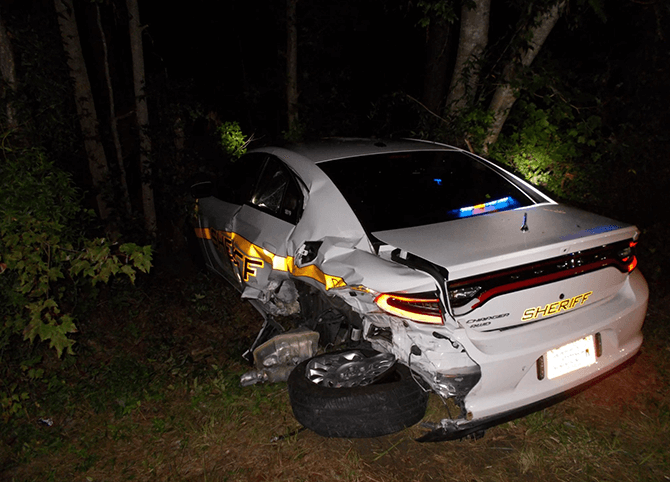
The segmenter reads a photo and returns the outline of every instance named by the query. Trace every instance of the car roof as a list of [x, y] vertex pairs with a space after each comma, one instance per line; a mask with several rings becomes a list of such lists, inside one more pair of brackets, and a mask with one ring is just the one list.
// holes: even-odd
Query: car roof
[[322, 139], [318, 141], [288, 145], [286, 149], [296, 153], [313, 162], [318, 163], [338, 159], [386, 153], [428, 150], [449, 150], [460, 151], [460, 149], [443, 144], [428, 141], [408, 139], [396, 140], [359, 138], [333, 138]]

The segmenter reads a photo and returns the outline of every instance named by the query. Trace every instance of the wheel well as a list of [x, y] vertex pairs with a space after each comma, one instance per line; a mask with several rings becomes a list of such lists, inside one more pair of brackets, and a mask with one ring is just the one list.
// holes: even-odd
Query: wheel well
[[333, 296], [328, 296], [319, 290], [305, 283], [297, 282], [295, 284], [299, 294], [298, 298], [302, 320], [305, 326], [320, 333], [320, 344], [326, 346], [338, 343], [352, 341], [352, 335], [356, 330], [360, 333], [363, 327], [361, 316], [355, 312], [342, 300]]

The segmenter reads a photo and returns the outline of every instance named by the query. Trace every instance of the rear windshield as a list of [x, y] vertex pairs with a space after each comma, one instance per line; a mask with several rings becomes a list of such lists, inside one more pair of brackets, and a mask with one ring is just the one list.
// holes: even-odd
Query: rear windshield
[[539, 199], [532, 199], [533, 193], [528, 193], [486, 164], [466, 153], [456, 151], [418, 152], [377, 155], [343, 159], [318, 163], [319, 167], [328, 175], [345, 197], [366, 230], [373, 232], [424, 225], [512, 209], [535, 204]]

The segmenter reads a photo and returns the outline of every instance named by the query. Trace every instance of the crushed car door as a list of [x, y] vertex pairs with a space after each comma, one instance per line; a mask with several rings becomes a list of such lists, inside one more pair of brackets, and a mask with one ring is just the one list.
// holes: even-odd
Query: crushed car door
[[235, 215], [249, 199], [254, 188], [260, 171], [268, 155], [262, 154], [250, 154], [243, 157], [233, 164], [228, 164], [223, 168], [224, 172], [218, 173], [211, 193], [198, 197], [197, 211], [198, 215], [198, 226], [195, 231], [204, 248], [205, 260], [209, 268], [221, 275], [237, 289], [242, 292], [243, 286], [231, 260], [230, 237], [228, 233], [232, 232], [233, 220]]
[[226, 233], [229, 245], [229, 258], [243, 287], [243, 297], [265, 299], [266, 291], [277, 286], [271, 282], [281, 280], [288, 276], [287, 258], [294, 254], [288, 252], [287, 241], [294, 230], [302, 212], [304, 200], [303, 190], [297, 177], [285, 164], [275, 157], [268, 155], [263, 165], [258, 179], [249, 199], [233, 217], [231, 230]]

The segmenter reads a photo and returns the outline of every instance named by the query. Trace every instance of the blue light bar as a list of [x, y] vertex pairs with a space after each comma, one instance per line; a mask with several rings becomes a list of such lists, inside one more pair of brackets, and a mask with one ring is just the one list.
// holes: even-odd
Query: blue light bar
[[519, 205], [520, 203], [510, 196], [506, 196], [506, 197], [480, 204], [464, 207], [450, 211], [455, 218], [461, 218], [479, 215], [497, 211], [513, 209]]

